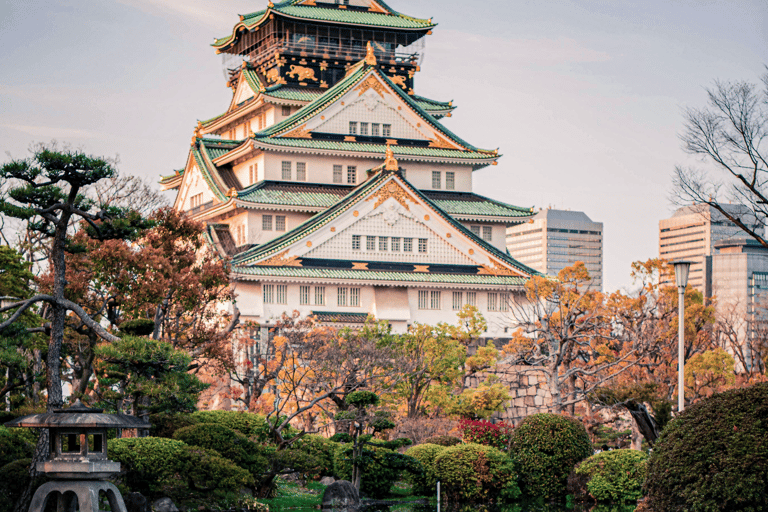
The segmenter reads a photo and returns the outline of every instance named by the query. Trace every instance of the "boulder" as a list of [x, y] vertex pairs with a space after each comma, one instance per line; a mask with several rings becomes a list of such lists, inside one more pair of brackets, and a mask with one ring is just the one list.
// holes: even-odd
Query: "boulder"
[[323, 493], [322, 502], [323, 509], [332, 508], [336, 510], [342, 509], [355, 510], [360, 507], [360, 499], [358, 491], [351, 482], [344, 480], [338, 480], [328, 486]]
[[131, 492], [123, 496], [124, 502], [126, 506], [127, 512], [152, 512], [150, 506], [149, 500], [144, 496], [140, 493], [136, 492]]
[[179, 512], [179, 510], [170, 498], [165, 497], [154, 501], [152, 504], [152, 512]]
[[328, 486], [334, 483], [336, 480], [334, 477], [330, 476], [325, 476], [318, 482], [322, 485]]

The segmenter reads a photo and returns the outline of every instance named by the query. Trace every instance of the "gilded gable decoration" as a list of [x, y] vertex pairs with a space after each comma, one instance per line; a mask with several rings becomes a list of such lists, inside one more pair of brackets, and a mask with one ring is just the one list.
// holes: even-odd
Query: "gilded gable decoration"
[[372, 89], [376, 92], [383, 98], [385, 93], [387, 92], [382, 83], [376, 78], [371, 74], [367, 79], [362, 82], [362, 84], [355, 90], [359, 91], [359, 96], [361, 96], [370, 89]]
[[354, 262], [352, 264], [353, 266], [352, 270], [369, 270], [368, 267], [368, 263]]
[[395, 75], [395, 76], [391, 76], [389, 77], [390, 79], [394, 84], [399, 86], [405, 90], [407, 88], [405, 76]]
[[491, 259], [491, 265], [481, 265], [478, 269], [478, 275], [484, 275], [507, 276], [520, 276], [521, 274], [514, 272], [507, 268], [501, 266]]
[[290, 138], [298, 138], [307, 139], [311, 138], [310, 131], [307, 127], [306, 123], [285, 134], [284, 136]]
[[450, 143], [444, 138], [435, 133], [435, 138], [429, 140], [431, 141], [429, 145], [431, 147], [443, 149], [455, 149], [455, 146]]
[[285, 251], [259, 263], [256, 265], [263, 266], [288, 267], [302, 267], [301, 261], [298, 256], [287, 256], [289, 250], [285, 250]]
[[311, 80], [317, 82], [318, 80], [315, 75], [314, 69], [302, 66], [296, 65], [290, 65], [290, 70], [286, 75], [301, 81]]
[[393, 198], [407, 210], [410, 211], [408, 203], [410, 201], [417, 205], [420, 204], [413, 199], [413, 198], [397, 181], [392, 180], [382, 187], [376, 192], [366, 199], [367, 201], [376, 198], [374, 209], [378, 208], [382, 204], [389, 198]]

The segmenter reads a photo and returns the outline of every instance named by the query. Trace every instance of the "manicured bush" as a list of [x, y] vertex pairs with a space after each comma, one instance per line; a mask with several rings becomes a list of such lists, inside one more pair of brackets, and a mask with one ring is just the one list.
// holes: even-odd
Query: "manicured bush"
[[168, 496], [187, 496], [191, 493], [220, 494], [237, 491], [243, 487], [253, 486], [254, 481], [249, 472], [214, 451], [187, 445], [181, 441], [164, 438], [145, 437], [116, 439], [109, 442], [108, 449], [110, 459], [121, 462], [124, 483], [132, 490], [151, 497]]
[[270, 430], [265, 418], [263, 415], [251, 413], [234, 411], [198, 411], [191, 414], [192, 420], [196, 423], [212, 423], [225, 426], [241, 433], [248, 437], [255, 442], [262, 443], [271, 441]]
[[444, 435], [442, 436], [436, 436], [425, 439], [422, 444], [434, 444], [447, 447], [463, 443], [461, 439], [453, 436]]
[[[583, 479], [569, 479], [568, 493], [573, 495], [577, 501], [585, 501], [590, 497], [597, 501], [619, 503], [635, 501], [642, 497], [642, 488], [646, 473], [648, 456], [645, 452], [627, 449], [620, 449], [601, 452], [590, 457], [580, 463], [574, 470], [574, 475]], [[572, 486], [571, 481], [583, 480], [585, 486], [581, 489]]]
[[313, 476], [321, 477], [334, 475], [334, 454], [340, 443], [335, 442], [318, 435], [309, 434], [304, 436], [292, 444], [291, 448], [296, 451], [301, 451], [317, 459], [319, 466], [317, 470]]
[[256, 480], [267, 470], [269, 463], [266, 450], [261, 446], [248, 439], [245, 435], [219, 424], [204, 423], [178, 429], [172, 437], [189, 445], [215, 450], [223, 457], [232, 461], [242, 468], [248, 470]]
[[645, 485], [648, 509], [656, 511], [768, 511], [768, 383], [761, 383], [745, 389], [728, 391], [703, 400], [691, 406], [669, 423], [656, 443], [648, 463], [648, 472]]
[[579, 421], [561, 415], [542, 413], [526, 417], [513, 432], [510, 449], [516, 460], [520, 474], [521, 489], [527, 496], [554, 499], [564, 497], [566, 489], [566, 481], [569, 474], [580, 461], [593, 454], [592, 444], [585, 428]]
[[[29, 483], [29, 468], [32, 462], [32, 458], [23, 458], [4, 465], [0, 468], [0, 512], [11, 512]], [[39, 486], [47, 480], [44, 476], [40, 476], [36, 479], [35, 486]]]
[[149, 422], [151, 423], [150, 434], [153, 437], [173, 438], [173, 434], [178, 430], [182, 428], [197, 424], [190, 413], [158, 413], [149, 415]]
[[494, 447], [503, 451], [507, 451], [512, 434], [514, 430], [513, 426], [504, 422], [500, 422], [495, 424], [485, 420], [476, 420], [462, 419], [459, 423], [459, 429], [462, 433], [462, 438], [464, 442], [481, 444]]
[[422, 444], [409, 448], [404, 454], [415, 458], [421, 463], [423, 470], [423, 474], [409, 475], [408, 480], [413, 485], [413, 494], [419, 496], [433, 496], [436, 491], [436, 479], [434, 463], [436, 457], [446, 449], [446, 447], [434, 444]]
[[512, 501], [520, 496], [514, 462], [507, 454], [493, 447], [471, 443], [444, 448], [436, 457], [434, 461], [435, 478], [441, 482], [441, 492], [445, 493], [448, 501], [454, 503]]
[[7, 428], [0, 425], [0, 467], [20, 459], [31, 458], [34, 454], [36, 440], [34, 434], [31, 429], [25, 428]]
[[[373, 446], [366, 446], [363, 450], [361, 465], [362, 469], [361, 487], [360, 492], [367, 496], [375, 498], [382, 498], [389, 495], [392, 485], [399, 480], [403, 472], [419, 475], [423, 470], [419, 461], [414, 458], [385, 448]], [[351, 480], [352, 472], [352, 446], [348, 444], [340, 444], [334, 454], [334, 472], [336, 477], [347, 480]]]

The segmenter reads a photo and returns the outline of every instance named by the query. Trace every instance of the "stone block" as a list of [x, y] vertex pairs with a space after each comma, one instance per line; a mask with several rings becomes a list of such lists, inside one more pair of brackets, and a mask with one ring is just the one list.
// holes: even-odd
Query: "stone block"
[[537, 396], [534, 397], [534, 404], [537, 406], [542, 406], [543, 404], [543, 399], [542, 397], [537, 395]]

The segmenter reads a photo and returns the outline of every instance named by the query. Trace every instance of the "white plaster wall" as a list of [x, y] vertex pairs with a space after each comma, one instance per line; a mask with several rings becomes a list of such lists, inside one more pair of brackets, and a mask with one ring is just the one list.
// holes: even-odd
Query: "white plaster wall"
[[[254, 157], [243, 163], [238, 164], [234, 166], [233, 170], [240, 183], [246, 188], [256, 182], [264, 180], [264, 165], [265, 157], [263, 153], [259, 153]], [[249, 167], [254, 164], [257, 165], [257, 174], [255, 182], [251, 183], [249, 173], [250, 175]]]

